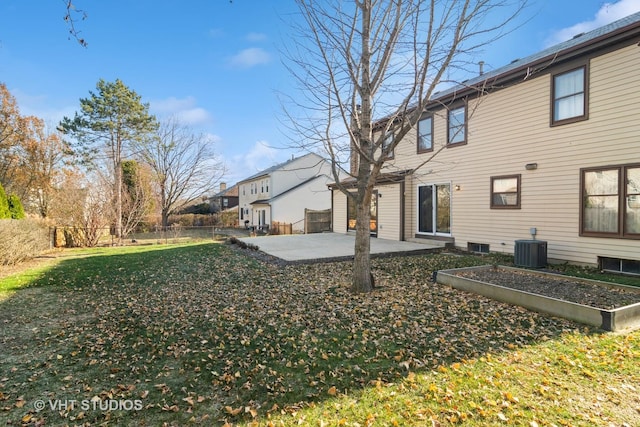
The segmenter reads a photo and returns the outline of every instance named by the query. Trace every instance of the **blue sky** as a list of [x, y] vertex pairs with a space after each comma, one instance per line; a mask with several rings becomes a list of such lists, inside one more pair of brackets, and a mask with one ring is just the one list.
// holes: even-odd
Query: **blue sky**
[[[85, 49], [69, 37], [64, 19], [65, 9], [63, 0], [0, 0], [0, 79], [17, 99], [22, 114], [38, 116], [55, 125], [64, 115], [71, 116], [79, 107], [79, 99], [88, 96], [100, 78], [110, 81], [119, 78], [151, 105], [151, 111], [160, 118], [176, 115], [197, 132], [206, 133], [215, 143], [216, 151], [229, 167], [227, 182], [233, 183], [275, 163], [289, 158], [294, 152], [284, 148], [292, 137], [281, 124], [282, 108], [277, 92], [294, 95], [292, 79], [285, 68], [281, 55], [283, 45], [293, 32], [289, 24], [296, 9], [293, 0], [197, 0], [114, 0], [102, 1], [74, 0], [76, 7], [87, 12], [87, 20], [76, 22], [76, 27], [89, 44]], [[497, 68], [578, 34], [603, 25], [640, 10], [640, 0], [530, 0], [529, 6], [520, 19], [521, 25], [505, 38], [488, 47], [482, 55], [486, 70]]]

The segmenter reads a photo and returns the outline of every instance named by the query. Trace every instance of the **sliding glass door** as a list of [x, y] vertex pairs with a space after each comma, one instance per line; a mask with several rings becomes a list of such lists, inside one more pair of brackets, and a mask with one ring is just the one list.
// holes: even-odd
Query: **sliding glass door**
[[422, 185], [418, 187], [418, 205], [417, 209], [418, 223], [418, 228], [417, 232], [420, 234], [443, 235], [451, 235], [451, 214], [450, 210], [451, 186], [448, 184], [434, 184]]

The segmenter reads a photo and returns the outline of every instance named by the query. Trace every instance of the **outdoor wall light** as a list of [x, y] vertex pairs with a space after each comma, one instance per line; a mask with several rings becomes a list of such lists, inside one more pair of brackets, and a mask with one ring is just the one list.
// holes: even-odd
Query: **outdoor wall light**
[[456, 191], [460, 191], [461, 190], [461, 186], [459, 185], [455, 185], [454, 188]]
[[529, 163], [525, 165], [525, 169], [528, 170], [536, 170], [538, 166], [538, 164], [536, 163]]

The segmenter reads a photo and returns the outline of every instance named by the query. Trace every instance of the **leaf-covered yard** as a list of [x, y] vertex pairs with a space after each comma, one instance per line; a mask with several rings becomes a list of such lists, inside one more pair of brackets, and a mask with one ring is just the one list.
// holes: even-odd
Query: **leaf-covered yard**
[[[93, 425], [101, 423], [123, 425], [225, 425], [403, 426], [460, 425], [603, 425], [640, 425], [640, 333], [604, 334], [561, 319], [549, 317], [431, 283], [433, 270], [486, 263], [484, 258], [439, 254], [373, 260], [377, 289], [369, 295], [355, 295], [349, 292], [350, 263], [335, 263], [281, 267], [261, 263], [221, 243], [104, 250], [97, 255], [65, 260], [41, 271], [30, 286], [5, 291], [0, 297], [0, 425]], [[99, 402], [116, 402], [117, 408], [101, 408]], [[48, 405], [38, 412], [35, 407], [40, 400]]]

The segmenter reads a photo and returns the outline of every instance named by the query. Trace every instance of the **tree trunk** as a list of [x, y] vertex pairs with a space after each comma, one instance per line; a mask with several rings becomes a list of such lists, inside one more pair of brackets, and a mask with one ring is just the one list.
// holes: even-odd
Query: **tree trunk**
[[362, 25], [361, 35], [362, 53], [360, 65], [362, 70], [361, 108], [359, 140], [360, 152], [358, 164], [357, 184], [358, 190], [356, 205], [356, 234], [354, 254], [352, 292], [370, 292], [373, 288], [370, 254], [370, 239], [371, 199], [373, 188], [371, 173], [371, 161], [374, 157], [374, 146], [372, 140], [372, 91], [370, 85], [370, 69], [371, 53], [369, 49], [370, 41], [371, 0], [367, 0], [360, 4], [362, 15], [361, 21]]
[[121, 161], [117, 160], [115, 168], [115, 185], [116, 207], [116, 218], [115, 230], [116, 238], [120, 241], [122, 237], [122, 216], [123, 212], [122, 207], [122, 166]]
[[[373, 285], [371, 271], [370, 246], [370, 240], [371, 200], [375, 178], [372, 182], [370, 157], [364, 155], [360, 155], [358, 165], [356, 208], [356, 233], [354, 253], [352, 292], [369, 292], [373, 290]], [[364, 153], [372, 152], [372, 145], [369, 139], [363, 138], [359, 141]]]
[[162, 230], [165, 231], [166, 231], [168, 227], [168, 219], [169, 215], [167, 210], [163, 209], [162, 208], [161, 215]]
[[[373, 291], [373, 286], [371, 270], [370, 243], [370, 224], [371, 214], [370, 210], [371, 202], [371, 190], [364, 188], [358, 190], [358, 200], [356, 204], [356, 232], [354, 252], [352, 291], [361, 293]], [[360, 194], [362, 189], [362, 195]]]
[[166, 231], [168, 227], [169, 208], [167, 198], [166, 186], [164, 182], [161, 182], [160, 187], [160, 193], [161, 219], [162, 231]]

